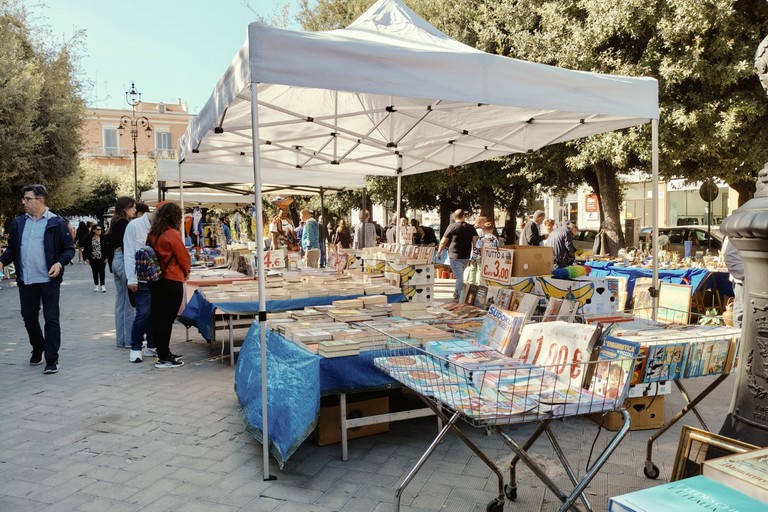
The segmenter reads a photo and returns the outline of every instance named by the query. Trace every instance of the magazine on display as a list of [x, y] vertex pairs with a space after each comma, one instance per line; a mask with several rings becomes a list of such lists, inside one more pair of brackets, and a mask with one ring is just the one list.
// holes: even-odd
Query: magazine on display
[[635, 360], [640, 350], [640, 343], [610, 336], [606, 336], [598, 350], [598, 356], [597, 361], [590, 385], [590, 389], [609, 400], [615, 401], [623, 397], [627, 387], [628, 382], [631, 378], [629, 374], [633, 372]]
[[558, 320], [569, 322], [572, 322], [575, 318], [579, 305], [579, 301], [550, 297], [543, 315], [542, 322], [548, 322]]
[[532, 294], [519, 291], [513, 290], [509, 302], [509, 310], [524, 313], [527, 320], [531, 319], [535, 313], [539, 303], [539, 296]]
[[515, 351], [520, 335], [520, 331], [527, 317], [522, 313], [509, 311], [500, 309], [492, 305], [484, 317], [482, 326], [477, 339], [478, 343], [485, 345], [509, 357]]

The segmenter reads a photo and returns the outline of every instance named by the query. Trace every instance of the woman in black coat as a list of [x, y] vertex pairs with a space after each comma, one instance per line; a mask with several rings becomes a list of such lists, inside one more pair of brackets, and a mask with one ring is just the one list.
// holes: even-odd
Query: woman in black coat
[[91, 231], [84, 244], [83, 249], [83, 255], [84, 261], [90, 265], [92, 270], [94, 283], [94, 292], [106, 292], [105, 283], [105, 270], [108, 257], [107, 251], [106, 238], [101, 235], [103, 230], [100, 225], [96, 224], [92, 226]]

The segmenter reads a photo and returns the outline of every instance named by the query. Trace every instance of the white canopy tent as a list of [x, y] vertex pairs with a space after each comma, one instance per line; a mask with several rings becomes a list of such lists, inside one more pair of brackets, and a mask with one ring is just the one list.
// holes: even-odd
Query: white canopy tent
[[[400, 176], [447, 168], [504, 155], [535, 151], [547, 145], [653, 121], [654, 176], [657, 172], [658, 85], [655, 79], [614, 76], [575, 71], [488, 54], [451, 39], [414, 13], [399, 0], [378, 0], [367, 12], [345, 29], [322, 32], [306, 32], [277, 29], [257, 23], [249, 24], [247, 40], [223, 76], [212, 95], [180, 141], [180, 160], [183, 175], [187, 166], [207, 164], [223, 167], [252, 167], [257, 209], [266, 169], [304, 178], [320, 172], [334, 172], [346, 176], [385, 175]], [[264, 478], [268, 477], [268, 452], [265, 327], [261, 324]], [[262, 273], [260, 266], [260, 322], [266, 320]]]

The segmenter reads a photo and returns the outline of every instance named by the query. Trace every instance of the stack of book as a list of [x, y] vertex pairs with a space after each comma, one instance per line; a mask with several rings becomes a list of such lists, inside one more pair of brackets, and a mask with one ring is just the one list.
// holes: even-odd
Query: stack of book
[[360, 351], [360, 342], [356, 340], [342, 339], [343, 340], [322, 341], [318, 343], [317, 354], [323, 357], [330, 358], [358, 355]]

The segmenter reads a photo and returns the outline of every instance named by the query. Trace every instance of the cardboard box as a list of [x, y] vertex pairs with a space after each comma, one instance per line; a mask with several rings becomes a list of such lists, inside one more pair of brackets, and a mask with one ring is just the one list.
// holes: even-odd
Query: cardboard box
[[432, 303], [434, 296], [434, 290], [433, 285], [417, 285], [413, 286], [403, 286], [403, 293], [408, 301], [420, 303]]
[[402, 284], [405, 285], [433, 285], [435, 277], [435, 266], [432, 264], [413, 265], [414, 273], [408, 278], [404, 278]]
[[[321, 406], [317, 427], [309, 437], [320, 446], [341, 443], [340, 406]], [[359, 401], [347, 401], [347, 420], [361, 417], [374, 416], [380, 414], [385, 414], [389, 412], [389, 396], [385, 396]], [[353, 428], [348, 430], [348, 439], [355, 439], [389, 431], [389, 422]]]
[[[664, 395], [652, 397], [647, 397], [627, 398], [629, 404], [628, 411], [630, 415], [630, 430], [641, 430], [656, 429], [660, 427], [664, 424]], [[622, 425], [622, 415], [617, 412], [610, 412], [604, 415], [600, 414], [593, 414], [589, 417], [596, 423], [611, 431], [616, 431], [620, 429]]]
[[627, 397], [634, 398], [645, 396], [650, 397], [657, 395], [666, 395], [671, 393], [671, 381], [659, 382], [643, 383], [631, 386], [630, 386]]
[[520, 277], [548, 275], [552, 273], [554, 261], [553, 258], [553, 252], [550, 247], [522, 246], [513, 245], [503, 247], [513, 250], [512, 267], [512, 276]]

